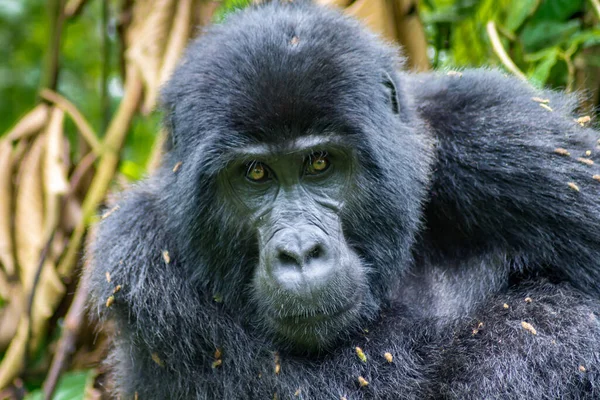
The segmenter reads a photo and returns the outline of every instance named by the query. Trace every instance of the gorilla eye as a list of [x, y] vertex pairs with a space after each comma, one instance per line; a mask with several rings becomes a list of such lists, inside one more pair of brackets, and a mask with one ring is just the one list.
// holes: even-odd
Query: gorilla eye
[[330, 164], [327, 152], [320, 152], [318, 153], [314, 153], [309, 156], [307, 165], [306, 169], [306, 173], [310, 175], [314, 175], [319, 174], [324, 172], [329, 168]]
[[246, 178], [253, 182], [264, 182], [270, 179], [270, 172], [267, 166], [260, 162], [256, 161], [252, 161], [247, 165]]

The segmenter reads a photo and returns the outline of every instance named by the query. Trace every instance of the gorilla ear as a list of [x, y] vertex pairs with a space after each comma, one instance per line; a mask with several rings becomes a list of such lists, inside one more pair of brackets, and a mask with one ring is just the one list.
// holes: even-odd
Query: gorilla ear
[[392, 110], [395, 114], [399, 114], [399, 101], [397, 89], [393, 79], [388, 72], [384, 72], [383, 81], [384, 86], [386, 87], [391, 105]]

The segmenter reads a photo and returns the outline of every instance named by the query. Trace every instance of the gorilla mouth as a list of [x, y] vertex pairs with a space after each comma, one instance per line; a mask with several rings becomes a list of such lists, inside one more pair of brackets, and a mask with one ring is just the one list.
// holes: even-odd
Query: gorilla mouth
[[273, 318], [281, 324], [286, 325], [307, 325], [321, 323], [341, 317], [356, 308], [359, 302], [360, 296], [356, 296], [352, 301], [332, 312], [326, 312], [306, 313]]

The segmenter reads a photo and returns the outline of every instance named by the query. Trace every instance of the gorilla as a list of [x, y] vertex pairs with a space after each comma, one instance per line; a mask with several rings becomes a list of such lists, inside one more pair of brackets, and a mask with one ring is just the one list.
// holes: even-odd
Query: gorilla
[[168, 137], [162, 167], [123, 194], [101, 222], [89, 253], [91, 314], [114, 325], [114, 350], [108, 362], [114, 376], [114, 394], [122, 399], [600, 399], [600, 134], [572, 112], [577, 100], [558, 93], [537, 90], [498, 71], [477, 69], [448, 73], [404, 73], [397, 49], [385, 44], [352, 19], [304, 0], [262, 4], [234, 14], [192, 43], [161, 95]]

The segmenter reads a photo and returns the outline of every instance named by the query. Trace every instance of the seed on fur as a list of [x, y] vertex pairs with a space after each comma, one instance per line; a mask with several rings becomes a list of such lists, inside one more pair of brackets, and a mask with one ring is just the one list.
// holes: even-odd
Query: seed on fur
[[594, 165], [594, 161], [590, 159], [584, 158], [577, 158], [577, 162], [578, 160], [579, 162], [590, 166], [593, 165]]
[[274, 360], [275, 366], [274, 371], [277, 376], [279, 374], [281, 370], [280, 361], [280, 357], [278, 352], [274, 352]]
[[115, 300], [115, 299], [114, 295], [112, 295], [108, 297], [106, 301], [106, 307], [108, 308], [112, 306]]
[[134, 394], [134, 400], [138, 400], [139, 396], [137, 390]]
[[108, 272], [105, 273], [106, 280], [109, 284], [111, 281], [111, 277], [110, 272], [106, 271]]
[[168, 264], [169, 264], [171, 260], [170, 255], [167, 249], [162, 252], [163, 259], [167, 265]]
[[384, 357], [388, 363], [392, 363], [393, 361], [393, 357], [391, 353], [387, 352], [385, 354], [384, 352]]
[[573, 190], [577, 192], [580, 192], [580, 189], [578, 185], [573, 182], [568, 182], [567, 185]]
[[222, 364], [222, 360], [220, 359], [216, 359], [218, 360], [213, 361], [212, 366], [213, 369], [220, 367]]
[[346, 400], [348, 399], [344, 396], [343, 396], [339, 399], [342, 400]]
[[524, 321], [522, 321], [521, 324], [522, 327], [533, 335], [537, 335], [537, 332], [535, 328], [531, 324]]
[[362, 387], [368, 386], [369, 384], [369, 383], [364, 377], [360, 376], [358, 378], [359, 385]]
[[222, 357], [222, 353], [220, 348], [217, 348], [214, 353], [214, 358], [216, 359], [220, 359]]
[[586, 372], [586, 368], [582, 365], [579, 365], [578, 370], [579, 368], [579, 371], [583, 373]]
[[509, 305], [506, 303], [504, 303], [503, 306], [504, 309], [509, 309]]
[[290, 45], [295, 46], [297, 46], [300, 40], [299, 37], [295, 36], [293, 36], [290, 41]]
[[161, 367], [164, 367], [164, 363], [163, 362], [160, 358], [157, 353], [152, 353], [151, 356], [152, 360], [158, 365]]
[[574, 120], [582, 126], [584, 126], [591, 121], [591, 117], [589, 116], [584, 116]]
[[532, 299], [529, 297], [527, 297], [523, 300], [527, 303], [532, 303]]
[[591, 177], [595, 180], [600, 181], [600, 175], [594, 175]]
[[461, 72], [457, 71], [450, 71], [446, 74], [449, 76], [454, 76], [459, 77], [459, 78], [463, 76], [463, 74]]
[[296, 390], [294, 394], [295, 397], [296, 395], [296, 397], [300, 395], [301, 391], [300, 387], [299, 389]]
[[537, 97], [533, 97], [532, 100], [539, 103], [545, 104], [550, 102], [550, 100], [548, 99], [544, 99]]
[[361, 348], [360, 347], [356, 347], [355, 350], [358, 357], [361, 361], [366, 363], [367, 362], [367, 358], [365, 354]]
[[587, 150], [585, 153], [585, 156], [590, 157], [592, 153], [592, 152], [591, 150]]
[[563, 148], [556, 148], [554, 151], [555, 154], [566, 156], [570, 156], [570, 152], [567, 150]]
[[109, 217], [111, 214], [120, 209], [120, 207], [121, 206], [117, 205], [102, 215], [101, 218], [103, 220]]
[[223, 302], [223, 298], [221, 294], [219, 293], [217, 293], [213, 295], [213, 300], [217, 303], [221, 303]]
[[178, 162], [177, 162], [174, 166], [172, 170], [174, 173], [178, 171], [180, 168], [182, 164], [182, 162], [180, 161]]
[[477, 327], [472, 330], [472, 334], [473, 336], [478, 334], [479, 332], [483, 327], [484, 326], [483, 322], [479, 322]]
[[543, 103], [539, 104], [541, 107], [551, 112], [553, 112], [553, 109], [549, 106], [545, 104], [541, 104]]
[[119, 292], [122, 288], [122, 285], [117, 285], [113, 290], [113, 294], [115, 294]]

